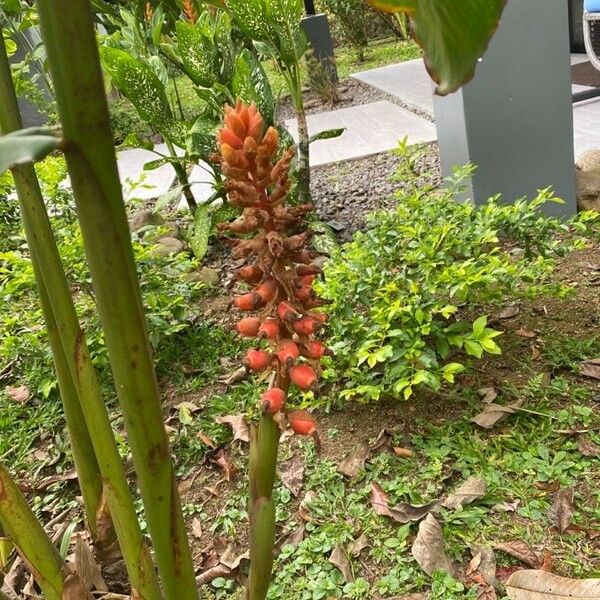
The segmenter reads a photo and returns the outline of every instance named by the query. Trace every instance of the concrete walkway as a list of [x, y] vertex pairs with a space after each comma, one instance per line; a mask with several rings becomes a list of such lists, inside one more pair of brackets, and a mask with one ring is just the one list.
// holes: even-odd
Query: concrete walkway
[[[398, 98], [404, 103], [419, 110], [433, 117], [433, 107], [432, 84], [421, 58], [407, 62], [371, 70], [353, 75], [353, 77]], [[576, 157], [585, 150], [596, 148], [600, 148], [600, 98], [574, 104], [574, 148]], [[587, 57], [583, 55], [572, 55], [571, 62], [575, 64], [587, 61]], [[573, 85], [573, 92], [591, 89], [584, 86]]]

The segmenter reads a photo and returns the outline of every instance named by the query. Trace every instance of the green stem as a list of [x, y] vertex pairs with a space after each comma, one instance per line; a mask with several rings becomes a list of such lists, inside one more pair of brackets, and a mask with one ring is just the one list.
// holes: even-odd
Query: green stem
[[0, 520], [9, 536], [15, 544], [45, 596], [46, 600], [62, 600], [64, 587], [63, 562], [57, 550], [33, 513], [27, 504], [26, 500], [4, 467], [0, 464]]
[[[56, 324], [49, 301], [48, 295], [34, 251], [36, 245], [40, 248], [41, 254], [46, 255], [39, 240], [44, 234], [26, 225], [26, 233], [31, 251], [35, 278], [40, 295], [41, 305], [49, 336], [52, 351], [72, 449], [88, 524], [93, 539], [97, 540], [96, 514], [101, 503], [102, 491], [102, 483], [95, 454], [79, 401], [62, 347]], [[0, 130], [5, 134], [22, 128], [22, 124], [12, 80], [10, 68], [5, 48], [3, 32], [0, 28], [0, 95], [2, 99], [0, 106]], [[38, 184], [32, 164], [13, 169], [13, 175], [18, 191], [23, 217], [27, 215], [28, 207], [23, 205], [23, 197], [29, 196], [33, 197], [33, 190]], [[37, 186], [37, 210], [45, 211], [45, 206]], [[59, 255], [54, 245], [55, 259]], [[53, 240], [45, 240], [53, 246]], [[65, 291], [69, 293], [65, 280]], [[32, 193], [27, 195], [26, 188]]]
[[[183, 193], [192, 214], [196, 212], [197, 204], [191, 189], [185, 165], [182, 161], [174, 161], [172, 164], [176, 174], [179, 183], [183, 188]], [[165, 142], [172, 158], [179, 158], [172, 143], [165, 139]]]
[[[111, 543], [110, 518], [113, 522], [133, 587], [143, 599], [160, 600], [160, 592], [152, 560], [139, 526], [135, 509], [98, 381], [76, 313], [33, 165], [24, 165], [14, 169], [13, 173], [43, 310], [47, 325], [69, 430], [81, 435], [71, 435], [74, 457], [84, 499], [90, 494], [88, 487], [97, 493], [93, 510], [88, 509], [88, 521], [91, 530], [98, 534], [104, 544]], [[12, 82], [7, 83], [1, 75], [6, 70], [0, 69], [0, 83], [3, 101], [0, 107], [0, 126], [5, 132], [21, 128]], [[78, 456], [84, 452], [95, 454], [96, 479], [100, 470], [104, 484], [98, 478], [93, 487], [84, 483], [92, 477], [86, 462], [82, 464]], [[101, 500], [104, 492], [110, 513], [109, 518]], [[92, 450], [83, 445], [91, 437]], [[12, 98], [13, 110], [9, 109]]]
[[67, 160], [89, 265], [117, 392], [122, 409], [136, 473], [166, 600], [190, 600], [198, 597], [193, 567], [174, 475], [148, 336], [117, 167], [89, 0], [36, 0], [51, 72], [55, 83], [57, 102], [63, 128]]

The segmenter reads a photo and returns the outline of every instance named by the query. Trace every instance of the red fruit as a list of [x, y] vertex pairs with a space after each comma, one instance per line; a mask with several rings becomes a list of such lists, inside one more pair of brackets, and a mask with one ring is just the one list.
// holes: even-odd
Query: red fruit
[[321, 325], [313, 318], [309, 316], [305, 316], [293, 323], [293, 328], [298, 334], [305, 335], [309, 336], [313, 334], [319, 329]]
[[280, 328], [278, 322], [273, 319], [267, 319], [259, 328], [257, 334], [260, 339], [274, 339], [278, 337], [280, 332]]
[[[330, 301], [326, 300], [313, 296], [302, 302], [303, 306], [308, 309], [319, 308], [328, 304], [330, 304]], [[324, 324], [324, 319], [323, 322]]]
[[301, 364], [295, 365], [290, 369], [290, 375], [291, 381], [301, 389], [307, 391], [311, 389], [317, 380], [317, 376], [313, 368], [305, 364]]
[[270, 353], [264, 350], [260, 349], [250, 349], [247, 353], [245, 363], [248, 369], [255, 371], [262, 371], [269, 367], [272, 361], [272, 357]]
[[300, 286], [294, 290], [295, 297], [302, 302], [306, 301], [310, 299], [314, 296], [314, 292], [311, 286]]
[[240, 310], [245, 311], [251, 311], [261, 307], [264, 303], [262, 299], [259, 295], [254, 292], [251, 292], [234, 298], [234, 303]]
[[325, 324], [327, 320], [327, 315], [324, 313], [311, 313], [310, 316], [312, 318], [316, 321], [321, 325]]
[[263, 277], [263, 272], [256, 264], [251, 266], [246, 266], [242, 267], [237, 270], [237, 277], [248, 283], [254, 284], [255, 283], [259, 283]]
[[299, 357], [299, 350], [297, 344], [293, 341], [288, 339], [284, 339], [279, 342], [276, 353], [275, 353], [277, 357], [282, 364], [290, 364]]
[[301, 286], [302, 285], [310, 286], [314, 282], [316, 278], [316, 274], [310, 274], [308, 275], [301, 276], [297, 279]]
[[280, 302], [277, 309], [280, 319], [284, 321], [292, 321], [296, 320], [300, 317], [300, 313], [293, 308], [288, 302]]
[[317, 340], [310, 340], [307, 345], [302, 347], [302, 353], [305, 357], [318, 360], [319, 359], [329, 352], [326, 346], [321, 342]]
[[285, 403], [285, 395], [284, 391], [277, 387], [273, 387], [264, 392], [261, 397], [261, 404], [264, 411], [270, 414], [274, 414], [282, 410]]
[[297, 410], [291, 412], [287, 415], [289, 424], [295, 433], [299, 435], [311, 435], [316, 432], [317, 426], [316, 422], [310, 413], [304, 410]]
[[278, 292], [279, 287], [277, 283], [274, 279], [271, 279], [266, 281], [260, 285], [254, 291], [258, 294], [265, 304], [273, 300]]
[[261, 323], [259, 318], [255, 317], [247, 317], [242, 319], [236, 324], [236, 328], [239, 333], [244, 336], [249, 337], [255, 337], [259, 330]]

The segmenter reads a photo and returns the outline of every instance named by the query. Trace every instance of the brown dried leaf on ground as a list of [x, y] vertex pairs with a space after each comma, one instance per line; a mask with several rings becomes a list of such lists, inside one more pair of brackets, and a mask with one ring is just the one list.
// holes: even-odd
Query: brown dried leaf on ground
[[572, 488], [562, 488], [554, 496], [553, 503], [549, 512], [549, 517], [556, 529], [562, 534], [570, 527], [572, 518], [575, 511], [573, 501], [574, 503], [574, 493]]
[[578, 438], [578, 449], [581, 454], [586, 457], [594, 458], [600, 456], [600, 447], [585, 437], [583, 436]]
[[495, 548], [504, 552], [526, 564], [527, 564], [537, 570], [541, 566], [542, 561], [538, 555], [534, 551], [525, 541], [518, 539], [498, 544], [495, 545]]
[[203, 531], [201, 523], [198, 518], [195, 517], [192, 521], [192, 522], [191, 528], [193, 536], [199, 539], [202, 538]]
[[281, 546], [289, 545], [295, 547], [299, 545], [303, 541], [305, 532], [305, 524], [300, 524], [297, 528], [284, 539]]
[[511, 575], [506, 584], [506, 592], [510, 600], [598, 600], [600, 596], [600, 579], [585, 579], [579, 580], [562, 577], [542, 570], [521, 570]]
[[498, 396], [498, 391], [493, 387], [489, 386], [487, 387], [483, 387], [477, 390], [479, 395], [480, 395], [481, 399], [485, 404], [489, 404], [493, 402]]
[[524, 328], [521, 328], [515, 331], [516, 335], [520, 336], [521, 337], [531, 339], [536, 337], [538, 335], [533, 331], [531, 331]]
[[219, 559], [220, 564], [223, 565], [233, 571], [238, 568], [242, 560], [249, 560], [249, 553], [248, 551], [244, 553], [240, 554], [237, 553], [235, 548], [233, 545], [229, 545], [222, 554]]
[[360, 555], [362, 551], [371, 546], [367, 537], [364, 533], [351, 544], [349, 548], [349, 552], [352, 556], [356, 558]]
[[580, 371], [581, 375], [591, 378], [600, 380], [600, 359], [592, 359], [580, 363]]
[[499, 422], [511, 414], [513, 414], [523, 405], [523, 400], [521, 399], [507, 405], [501, 405], [494, 403], [487, 404], [483, 411], [470, 420], [483, 428], [490, 429]]
[[12, 401], [22, 405], [27, 403], [30, 398], [30, 389], [25, 385], [16, 387], [8, 386], [4, 387], [4, 392]]
[[368, 445], [364, 442], [362, 442], [344, 457], [342, 461], [338, 465], [338, 471], [344, 475], [352, 479], [356, 477], [364, 468], [366, 460], [369, 456], [370, 452]]
[[353, 576], [350, 562], [342, 546], [340, 545], [336, 545], [333, 550], [329, 558], [329, 562], [331, 562], [342, 573], [343, 577], [346, 582], [350, 582], [354, 580]]
[[393, 449], [395, 454], [400, 457], [403, 458], [411, 458], [413, 455], [413, 453], [410, 449], [402, 447], [394, 447]]
[[496, 562], [494, 552], [490, 547], [484, 546], [474, 546], [471, 550], [473, 557], [467, 566], [466, 573], [468, 575], [478, 572], [482, 575], [485, 581], [491, 585], [495, 585], [496, 577]]
[[476, 477], [470, 477], [443, 501], [442, 507], [453, 510], [473, 502], [478, 499], [484, 497], [487, 491], [487, 484], [483, 479]]
[[212, 458], [213, 462], [219, 466], [223, 471], [224, 477], [226, 481], [231, 481], [236, 473], [236, 468], [231, 461], [228, 455], [224, 449], [220, 449]]
[[439, 501], [435, 500], [427, 504], [418, 506], [413, 505], [406, 503], [401, 503], [394, 507], [389, 507], [389, 498], [378, 483], [372, 481], [371, 486], [371, 504], [376, 514], [390, 517], [400, 523], [406, 523], [419, 520], [426, 516], [433, 510], [439, 506]]
[[374, 453], [381, 450], [390, 443], [393, 437], [397, 435], [402, 431], [402, 427], [395, 427], [393, 428], [385, 428], [380, 431], [375, 440], [370, 446], [370, 450]]
[[430, 576], [437, 570], [442, 570], [454, 575], [455, 571], [454, 565], [445, 552], [445, 545], [442, 530], [439, 523], [432, 514], [428, 514], [426, 518], [420, 524], [417, 536], [413, 544], [411, 551], [412, 555], [423, 570]]
[[303, 460], [299, 455], [295, 454], [290, 458], [282, 463], [280, 469], [280, 478], [284, 486], [291, 491], [295, 498], [299, 497], [303, 485], [305, 468]]
[[197, 585], [204, 585], [211, 582], [219, 577], [226, 577], [231, 574], [231, 570], [223, 564], [218, 564], [208, 569], [196, 577], [196, 581]]
[[520, 311], [519, 307], [516, 305], [509, 305], [492, 317], [492, 320], [504, 320], [512, 318], [518, 315]]
[[105, 592], [109, 591], [101, 573], [100, 568], [95, 559], [93, 552], [88, 544], [81, 535], [76, 536], [75, 551], [75, 570], [84, 586], [89, 591], [95, 590]]
[[227, 415], [218, 417], [214, 420], [219, 424], [223, 424], [231, 427], [233, 434], [233, 441], [239, 440], [245, 442], [249, 442], [250, 438], [249, 428], [242, 415]]
[[412, 594], [401, 596], [396, 596], [385, 599], [387, 600], [428, 600], [429, 596], [427, 594], [423, 593], [414, 593], [416, 594]]
[[[61, 600], [92, 600], [92, 597], [83, 582], [78, 573], [72, 572], [65, 577]], [[101, 591], [107, 591], [106, 589]]]

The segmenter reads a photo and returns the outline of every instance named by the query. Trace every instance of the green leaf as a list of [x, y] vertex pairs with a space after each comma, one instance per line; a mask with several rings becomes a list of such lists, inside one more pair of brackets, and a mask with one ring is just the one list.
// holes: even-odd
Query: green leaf
[[216, 141], [216, 133], [219, 126], [219, 123], [206, 114], [202, 114], [196, 121], [189, 131], [186, 137], [186, 146], [188, 153], [201, 159], [207, 161], [211, 153], [216, 152], [217, 148]]
[[323, 131], [314, 135], [309, 137], [309, 143], [311, 143], [320, 140], [332, 139], [338, 137], [342, 135], [346, 128], [337, 128]]
[[473, 324], [473, 332], [476, 338], [479, 338], [483, 334], [487, 324], [487, 316], [480, 316]]
[[184, 186], [180, 185], [171, 189], [164, 194], [158, 197], [152, 209], [153, 213], [157, 213], [164, 209], [168, 207], [180, 198], [184, 190]]
[[196, 25], [186, 22], [180, 21], [176, 23], [177, 44], [177, 48], [187, 72], [191, 74], [196, 84], [207, 88], [211, 87], [218, 77], [218, 73], [215, 73], [214, 64], [214, 46], [212, 36], [208, 35], [200, 20]]
[[43, 159], [50, 153], [60, 147], [61, 139], [55, 136], [50, 128], [30, 128], [17, 131], [0, 137], [0, 174], [15, 166]]
[[279, 57], [282, 62], [287, 65], [297, 64], [308, 49], [308, 41], [300, 23], [304, 15], [304, 5], [302, 0], [271, 0], [266, 3], [268, 21], [276, 34], [278, 43]]
[[233, 14], [237, 24], [244, 34], [253, 40], [267, 42], [272, 41], [275, 37], [267, 15], [267, 8], [265, 0], [228, 0], [227, 5], [229, 9]]
[[477, 358], [481, 358], [483, 354], [483, 350], [481, 344], [475, 341], [469, 340], [464, 340], [464, 346], [467, 353], [468, 354]]
[[255, 55], [245, 48], [235, 61], [235, 70], [232, 82], [232, 90], [235, 97], [241, 99], [248, 104], [255, 103], [264, 120], [267, 125], [272, 125], [274, 120], [275, 107], [275, 103], [272, 90], [267, 76], [262, 65]]
[[154, 147], [154, 144], [148, 140], [141, 137], [136, 133], [130, 132], [123, 141], [117, 148], [119, 150], [130, 148], [142, 148], [147, 150], [152, 151]]
[[190, 245], [194, 254], [198, 259], [202, 259], [206, 253], [207, 250], [211, 227], [211, 220], [208, 203], [197, 206], [194, 217], [193, 231], [190, 242]]
[[440, 95], [446, 95], [457, 90], [474, 76], [477, 61], [484, 54], [490, 40], [498, 25], [506, 0], [367, 0], [374, 9], [390, 12], [406, 12], [411, 18], [415, 40], [423, 47], [426, 66], [431, 76], [438, 85], [435, 92]]

